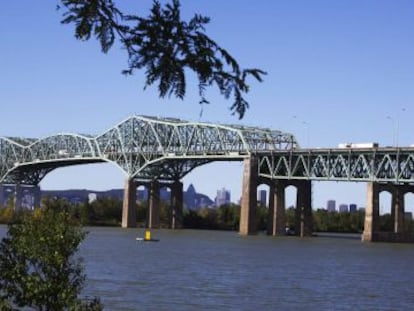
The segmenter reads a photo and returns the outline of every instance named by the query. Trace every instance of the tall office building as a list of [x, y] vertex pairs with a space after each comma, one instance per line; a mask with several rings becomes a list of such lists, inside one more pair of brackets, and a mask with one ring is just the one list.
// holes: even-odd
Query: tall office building
[[348, 205], [346, 204], [340, 204], [339, 207], [339, 211], [340, 213], [344, 213], [348, 212]]
[[330, 212], [335, 212], [336, 210], [336, 201], [334, 200], [328, 200], [327, 203], [327, 211]]
[[267, 196], [267, 191], [265, 190], [260, 190], [259, 192], [259, 196], [258, 200], [261, 206], [262, 206], [266, 207], [267, 205], [267, 200], [266, 202]]
[[351, 213], [355, 213], [357, 210], [357, 204], [355, 204], [351, 203], [349, 206], [349, 212]]
[[219, 207], [223, 205], [228, 204], [231, 202], [231, 198], [230, 191], [225, 189], [224, 186], [221, 190], [217, 190], [217, 194], [215, 202], [217, 207]]
[[192, 185], [194, 184], [190, 184], [187, 189], [185, 193], [184, 199], [184, 203], [187, 208], [188, 209], [192, 210], [197, 208], [197, 194], [194, 186]]

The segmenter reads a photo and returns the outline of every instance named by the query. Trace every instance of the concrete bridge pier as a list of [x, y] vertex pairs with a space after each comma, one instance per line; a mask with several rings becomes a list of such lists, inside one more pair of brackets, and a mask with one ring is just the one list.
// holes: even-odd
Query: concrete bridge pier
[[0, 186], [0, 207], [4, 207], [5, 204], [4, 199], [4, 187], [1, 183]]
[[275, 221], [274, 216], [275, 218], [275, 186], [273, 183], [269, 183], [269, 189], [268, 208], [267, 227], [266, 231], [267, 235], [275, 235]]
[[313, 232], [312, 205], [312, 201], [311, 180], [274, 180], [269, 185], [269, 213], [267, 233], [270, 235], [277, 236], [286, 235], [286, 214], [285, 191], [286, 188], [291, 185], [295, 186], [297, 190], [296, 206], [295, 213], [295, 233], [302, 237], [307, 236], [311, 236]]
[[258, 171], [258, 163], [256, 157], [251, 157], [244, 160], [244, 170], [243, 175], [242, 194], [241, 205], [240, 218], [239, 233], [242, 235], [248, 235], [256, 233], [256, 215], [257, 199]]
[[184, 184], [179, 181], [175, 181], [175, 182], [171, 184], [170, 188], [171, 192], [171, 198], [170, 219], [170, 228], [173, 229], [181, 229], [183, 226], [183, 185]]
[[[410, 185], [398, 185], [382, 183], [369, 182], [367, 185], [367, 201], [365, 213], [364, 231], [362, 235], [362, 240], [365, 241], [400, 242], [413, 242], [413, 237], [408, 235], [405, 231], [404, 220], [404, 195], [408, 192], [414, 192], [414, 186]], [[386, 232], [380, 231], [379, 224], [379, 194], [383, 191], [391, 192], [392, 198], [391, 215], [393, 222], [393, 227], [391, 232]]]
[[367, 189], [366, 198], [367, 198], [365, 210], [365, 214], [364, 229], [362, 237], [362, 241], [375, 241], [374, 233], [378, 231], [379, 219], [379, 188], [377, 183], [373, 182], [367, 182]]
[[32, 190], [33, 200], [33, 209], [42, 207], [41, 206], [41, 190], [39, 185], [35, 185]]
[[393, 221], [393, 227], [394, 233], [398, 234], [399, 235], [404, 235], [404, 201], [404, 193], [400, 187], [396, 185], [396, 186], [392, 187], [394, 188], [392, 192], [392, 204], [391, 213]]
[[269, 208], [268, 215], [267, 234], [275, 236], [281, 236], [286, 234], [286, 224], [285, 201], [285, 191], [286, 183], [280, 180], [272, 182], [269, 186]]
[[160, 226], [160, 185], [158, 181], [154, 180], [149, 183], [149, 188], [148, 207], [147, 216], [146, 227], [150, 229], [155, 228], [159, 228]]
[[17, 183], [16, 185], [15, 183], [14, 201], [14, 211], [18, 211], [19, 210], [22, 208], [22, 200], [23, 190], [21, 184]]
[[122, 214], [122, 228], [136, 228], [136, 209], [135, 205], [136, 201], [136, 186], [135, 182], [133, 178], [127, 178], [125, 182], [124, 193], [123, 205]]
[[301, 237], [312, 236], [313, 231], [312, 208], [312, 200], [311, 181], [305, 180], [295, 182], [297, 189], [297, 195], [295, 215], [295, 229], [296, 235], [299, 235]]

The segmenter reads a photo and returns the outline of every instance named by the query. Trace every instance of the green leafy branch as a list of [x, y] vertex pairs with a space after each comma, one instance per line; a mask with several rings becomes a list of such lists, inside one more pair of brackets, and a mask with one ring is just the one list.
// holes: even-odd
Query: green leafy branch
[[61, 0], [64, 10], [62, 24], [75, 24], [75, 38], [82, 40], [88, 40], [93, 36], [99, 40], [103, 52], [107, 53], [113, 45], [117, 36], [128, 54], [128, 68], [122, 71], [127, 75], [131, 75], [137, 70], [145, 70], [146, 80], [144, 89], [158, 82], [159, 97], [172, 96], [183, 99], [186, 93], [186, 70], [190, 69], [198, 77], [198, 90], [200, 98], [200, 104], [206, 104], [210, 102], [206, 97], [206, 89], [214, 84], [226, 99], [233, 98], [233, 103], [230, 108], [233, 114], [237, 114], [239, 118], [243, 117], [249, 105], [244, 96], [250, 90], [246, 79], [251, 76], [261, 82], [265, 71], [258, 69], [242, 69], [234, 58], [205, 33], [205, 27], [211, 20], [207, 17], [197, 14], [187, 22], [181, 19], [179, 0], [175, 0], [162, 6], [159, 1], [154, 1], [149, 15], [145, 17], [123, 14], [111, 0]]

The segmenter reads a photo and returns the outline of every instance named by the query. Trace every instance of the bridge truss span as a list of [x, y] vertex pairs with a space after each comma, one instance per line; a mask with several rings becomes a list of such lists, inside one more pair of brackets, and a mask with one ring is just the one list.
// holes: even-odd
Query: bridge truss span
[[25, 163], [36, 162], [52, 161], [71, 158], [75, 159], [78, 158], [94, 158], [99, 157], [99, 152], [96, 144], [93, 138], [83, 135], [67, 133], [62, 133], [37, 140], [26, 148], [24, 160]]
[[[102, 162], [95, 142], [93, 138], [77, 134], [63, 133], [38, 139], [4, 139], [0, 140], [0, 169], [1, 173], [0, 178], [0, 183], [36, 185], [50, 172], [58, 167], [87, 163]], [[10, 156], [11, 149], [14, 153]]]
[[271, 150], [288, 150], [299, 147], [295, 138], [292, 134], [264, 128], [184, 121], [179, 119], [142, 116], [134, 115], [114, 126], [102, 134], [95, 136], [68, 133], [58, 134], [38, 139], [14, 138], [0, 137], [0, 183], [11, 183], [38, 184], [43, 177], [55, 168], [72, 165], [100, 162], [113, 162], [130, 178], [152, 179], [160, 177], [166, 179], [179, 179], [196, 167], [213, 161], [236, 160], [241, 161], [252, 153]]
[[271, 179], [300, 179], [319, 180], [381, 182], [391, 182], [396, 184], [403, 183], [414, 183], [414, 148], [373, 148], [371, 149], [303, 149], [288, 151], [276, 151], [265, 154], [258, 155], [258, 160], [259, 176]]
[[164, 176], [168, 175], [166, 167], [170, 167], [172, 163], [185, 163], [181, 176], [198, 166], [212, 161], [223, 160], [241, 160], [251, 153], [266, 150], [271, 150], [296, 148], [298, 144], [294, 136], [290, 134], [272, 130], [260, 128], [184, 121], [179, 119], [142, 116], [133, 116], [115, 126], [96, 138], [97, 145], [103, 158], [116, 163], [130, 176], [141, 178], [162, 171]]

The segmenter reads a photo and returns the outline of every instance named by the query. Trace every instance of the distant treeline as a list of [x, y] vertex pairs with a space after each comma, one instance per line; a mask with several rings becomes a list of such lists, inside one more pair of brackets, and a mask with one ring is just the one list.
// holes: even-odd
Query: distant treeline
[[[65, 201], [47, 198], [43, 199], [48, 206], [55, 204], [60, 205], [64, 205], [70, 210], [73, 217], [78, 220], [84, 225], [91, 226], [120, 226], [122, 218], [122, 201], [116, 198], [104, 197], [96, 200], [90, 203], [86, 201], [80, 204], [72, 205]], [[203, 208], [196, 210], [190, 210], [184, 209], [183, 218], [183, 228], [200, 229], [229, 230], [238, 230], [240, 218], [240, 206], [235, 204], [230, 204], [215, 208]], [[321, 209], [313, 211], [313, 227], [315, 232], [330, 232], [359, 233], [363, 231], [364, 223], [364, 212], [360, 211], [353, 213], [334, 213]], [[13, 202], [8, 202], [6, 206], [0, 208], [0, 223], [4, 223], [19, 222], [27, 211], [14, 211]], [[258, 206], [257, 211], [257, 231], [265, 231], [267, 227], [268, 215], [268, 209], [262, 206]], [[145, 227], [147, 208], [146, 202], [136, 203], [136, 213], [138, 226]], [[160, 223], [162, 228], [168, 228], [169, 224], [169, 207], [166, 202], [161, 202], [160, 207]], [[388, 214], [380, 216], [380, 231], [392, 231], [393, 225], [391, 215]], [[286, 210], [286, 226], [295, 231], [295, 211], [292, 207]], [[405, 225], [408, 230], [414, 231], [414, 220], [406, 220]]]

